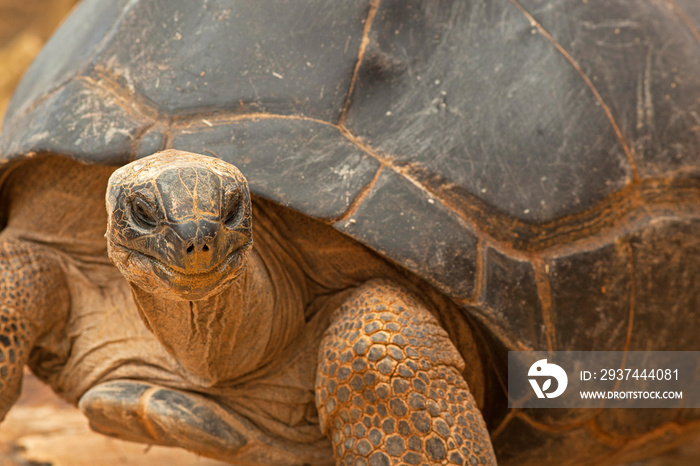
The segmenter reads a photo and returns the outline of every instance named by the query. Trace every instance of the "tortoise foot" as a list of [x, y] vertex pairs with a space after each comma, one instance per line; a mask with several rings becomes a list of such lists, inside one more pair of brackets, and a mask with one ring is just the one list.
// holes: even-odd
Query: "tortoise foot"
[[117, 380], [97, 385], [84, 394], [80, 400], [79, 407], [89, 420], [91, 428], [97, 432], [127, 440], [153, 444], [182, 447], [207, 456], [220, 456], [222, 452], [234, 452], [246, 444], [246, 439], [227, 421], [228, 413], [213, 401], [201, 395], [174, 390], [142, 382]]
[[465, 363], [445, 332], [431, 313], [415, 298], [398, 286], [386, 281], [373, 281], [357, 289], [335, 314], [321, 344], [316, 389], [317, 402], [322, 429], [331, 439], [338, 464], [388, 465], [393, 464], [444, 464], [495, 465], [496, 461], [487, 430], [481, 414], [462, 374]]

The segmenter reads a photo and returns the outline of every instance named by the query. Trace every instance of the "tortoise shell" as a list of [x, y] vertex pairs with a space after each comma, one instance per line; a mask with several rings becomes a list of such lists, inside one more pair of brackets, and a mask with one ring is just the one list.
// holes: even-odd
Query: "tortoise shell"
[[[167, 147], [206, 154], [234, 163], [247, 176], [252, 193], [320, 219], [430, 282], [455, 301], [488, 336], [495, 373], [504, 374], [505, 349], [594, 350], [698, 350], [697, 321], [691, 313], [700, 304], [700, 84], [700, 7], [692, 0], [622, 0], [578, 2], [555, 0], [468, 1], [364, 0], [298, 2], [85, 0], [55, 35], [27, 73], [8, 110], [0, 146], [4, 167], [36, 154], [57, 153], [90, 164], [121, 165]], [[532, 420], [557, 425], [581, 421], [586, 413], [488, 414], [499, 458], [506, 459], [518, 441], [496, 437], [527, 434], [528, 447], [549, 452], [548, 438], [570, 434], [541, 431]], [[629, 428], [643, 432], [670, 419], [662, 418]], [[617, 416], [602, 414], [601, 432], [616, 423]]]

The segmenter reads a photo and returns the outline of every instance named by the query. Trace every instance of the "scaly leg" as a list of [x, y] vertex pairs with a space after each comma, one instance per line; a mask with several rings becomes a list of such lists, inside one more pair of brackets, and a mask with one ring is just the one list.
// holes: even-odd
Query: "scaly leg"
[[425, 464], [490, 465], [496, 463], [486, 426], [462, 374], [464, 363], [460, 355], [434, 317], [419, 301], [398, 286], [386, 281], [372, 281], [358, 288], [335, 314], [321, 344], [316, 389], [317, 404], [322, 428], [331, 439], [338, 464], [358, 465]]
[[60, 329], [60, 324], [66, 320], [70, 301], [68, 288], [62, 268], [48, 249], [33, 244], [16, 241], [0, 241], [0, 420], [4, 419], [6, 414], [19, 396], [21, 388], [23, 368], [35, 343], [55, 328]]

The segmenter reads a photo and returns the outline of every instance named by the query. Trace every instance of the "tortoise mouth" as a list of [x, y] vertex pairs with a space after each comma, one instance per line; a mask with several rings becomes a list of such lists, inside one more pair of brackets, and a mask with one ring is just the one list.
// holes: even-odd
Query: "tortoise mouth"
[[118, 256], [124, 258], [115, 263], [127, 280], [145, 290], [167, 299], [184, 300], [192, 301], [205, 299], [220, 291], [224, 286], [241, 275], [245, 269], [248, 247], [241, 247], [228, 254], [225, 259], [207, 270], [190, 273], [178, 270], [155, 257], [119, 244], [112, 245], [121, 252]]
[[173, 276], [183, 280], [195, 280], [206, 277], [224, 273], [228, 267], [236, 264], [231, 264], [236, 261], [239, 262], [242, 260], [243, 251], [237, 250], [230, 254], [222, 261], [218, 264], [213, 266], [207, 270], [201, 272], [189, 273], [177, 270], [176, 268], [168, 265], [162, 261], [152, 256], [137, 251], [133, 251], [134, 253], [139, 254], [149, 261], [169, 277]]

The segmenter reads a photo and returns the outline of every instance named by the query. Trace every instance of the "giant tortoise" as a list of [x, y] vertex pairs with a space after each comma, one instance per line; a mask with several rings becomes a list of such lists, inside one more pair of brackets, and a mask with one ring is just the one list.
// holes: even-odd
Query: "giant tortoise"
[[24, 363], [64, 398], [80, 407], [96, 431], [133, 441], [176, 446], [239, 464], [494, 464], [602, 464], [648, 456], [698, 434], [699, 410], [507, 409], [505, 387], [507, 350], [699, 350], [700, 258], [700, 10], [694, 0], [440, 0], [255, 1], [85, 0], [56, 34], [25, 76], [9, 108], [1, 141], [0, 413], [5, 414], [19, 393]]

